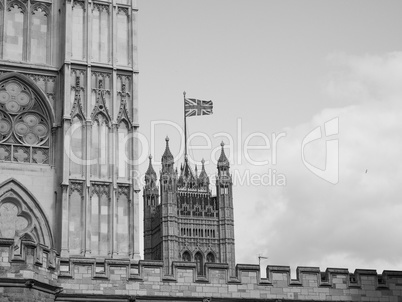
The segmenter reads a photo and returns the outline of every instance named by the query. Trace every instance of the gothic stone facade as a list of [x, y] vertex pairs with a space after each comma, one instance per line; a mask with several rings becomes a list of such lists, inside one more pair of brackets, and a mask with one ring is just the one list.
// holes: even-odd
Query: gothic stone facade
[[144, 189], [144, 260], [163, 260], [166, 274], [172, 274], [172, 261], [194, 261], [197, 265], [197, 271], [198, 275], [204, 275], [204, 263], [227, 263], [230, 273], [234, 275], [235, 259], [233, 205], [232, 182], [229, 167], [229, 163], [223, 148], [223, 143], [220, 157], [218, 161], [216, 183], [216, 196], [212, 196], [209, 188], [210, 182], [202, 160], [201, 172], [198, 176], [197, 166], [194, 172], [189, 165], [187, 157], [180, 169], [180, 176], [174, 167], [173, 156], [169, 148], [169, 139], [166, 137], [166, 148], [161, 160], [162, 168], [160, 175], [160, 194], [156, 182], [156, 174], [152, 166], [151, 159], [146, 174], [146, 185]]
[[[131, 176], [139, 170], [132, 159], [137, 157], [137, 146], [132, 138], [126, 141], [125, 137], [135, 137], [138, 129], [137, 92], [137, 7], [133, 0], [0, 0], [0, 302], [57, 301], [258, 301], [310, 301], [402, 301], [402, 271], [385, 271], [381, 276], [370, 270], [357, 270], [353, 275], [343, 269], [330, 269], [322, 273], [316, 268], [298, 268], [296, 280], [291, 280], [288, 267], [271, 266], [267, 268], [268, 278], [262, 279], [257, 265], [234, 265], [234, 246], [232, 196], [230, 179], [217, 184], [218, 195], [215, 199], [210, 194], [202, 172], [197, 178], [179, 178], [168, 155], [162, 169], [160, 189], [161, 205], [156, 204], [158, 189], [150, 182], [144, 192], [145, 202], [149, 205], [146, 224], [160, 234], [156, 236], [147, 229], [145, 236], [145, 258], [162, 260], [139, 260], [139, 187]], [[186, 162], [182, 173], [188, 176], [190, 170]], [[224, 165], [218, 167], [218, 174], [225, 175]]]

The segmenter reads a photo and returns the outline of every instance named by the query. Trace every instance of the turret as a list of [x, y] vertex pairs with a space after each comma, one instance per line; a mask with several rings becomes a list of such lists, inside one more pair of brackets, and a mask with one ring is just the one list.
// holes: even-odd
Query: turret
[[218, 177], [220, 180], [221, 181], [227, 182], [231, 182], [231, 178], [229, 174], [229, 170], [230, 166], [229, 161], [226, 156], [224, 150], [224, 144], [222, 141], [221, 146], [221, 152], [220, 156], [218, 160], [217, 166], [218, 172]]
[[234, 223], [233, 202], [232, 179], [229, 168], [230, 166], [229, 161], [224, 152], [224, 144], [222, 141], [221, 146], [221, 153], [217, 165], [218, 174], [216, 184], [216, 189], [220, 215], [219, 220], [219, 227], [220, 237], [219, 241], [221, 262], [228, 263], [231, 276], [235, 276], [235, 256], [234, 233]]
[[157, 183], [156, 185], [157, 177], [156, 173], [154, 170], [152, 164], [152, 157], [153, 156], [149, 155], [149, 165], [147, 170], [145, 174], [144, 198], [147, 197], [146, 203], [143, 205], [152, 206], [156, 206], [158, 202], [159, 193]]
[[159, 217], [155, 217], [156, 213], [156, 209], [159, 203], [159, 189], [156, 182], [157, 181], [157, 177], [156, 173], [153, 168], [152, 163], [152, 157], [150, 154], [149, 159], [149, 165], [147, 170], [145, 174], [145, 186], [143, 191], [144, 209], [144, 258], [147, 260], [153, 259], [153, 244], [152, 240], [153, 232], [153, 222], [159, 219]]
[[174, 158], [169, 147], [169, 138], [166, 136], [166, 147], [161, 161], [162, 163], [162, 168], [160, 181], [161, 183], [161, 223], [162, 245], [162, 258], [164, 265], [165, 274], [172, 274], [171, 267], [172, 261], [176, 260], [177, 255], [179, 252], [177, 242], [178, 231], [177, 214], [177, 170], [174, 170]]

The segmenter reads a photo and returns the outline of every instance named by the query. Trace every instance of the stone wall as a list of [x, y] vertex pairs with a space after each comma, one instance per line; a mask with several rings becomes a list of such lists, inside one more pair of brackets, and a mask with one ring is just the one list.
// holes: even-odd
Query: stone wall
[[22, 254], [15, 255], [12, 240], [1, 240], [0, 245], [0, 302], [19, 301], [132, 301], [204, 301], [208, 299], [215, 301], [254, 301], [259, 300], [272, 301], [361, 301], [402, 302], [402, 271], [385, 271], [379, 276], [375, 270], [357, 270], [352, 274], [346, 269], [328, 268], [324, 273], [315, 267], [297, 267], [297, 279], [291, 279], [289, 266], [267, 266], [267, 278], [261, 278], [258, 265], [237, 264], [236, 269], [236, 276], [230, 277], [227, 264], [206, 263], [205, 276], [197, 276], [195, 262], [173, 262], [173, 275], [163, 275], [163, 261], [139, 261], [119, 259], [71, 258], [59, 258], [53, 251], [29, 241], [22, 241]]
[[103, 262], [98, 262], [94, 259], [64, 259], [61, 263], [62, 271], [59, 278], [60, 285], [64, 290], [58, 297], [57, 301], [67, 301], [74, 296], [81, 296], [83, 301], [96, 301], [99, 296], [107, 295], [110, 299], [119, 297], [126, 300], [135, 297], [138, 302], [142, 299], [151, 300], [191, 300], [201, 301], [205, 299], [232, 301], [238, 299], [245, 300], [263, 299], [298, 301], [393, 301], [398, 302], [402, 301], [402, 271], [384, 271], [382, 275], [377, 275], [376, 270], [357, 270], [351, 275], [347, 269], [328, 268], [325, 272], [320, 272], [319, 268], [311, 267], [297, 267], [297, 279], [290, 279], [290, 268], [285, 266], [267, 266], [267, 278], [260, 278], [260, 271], [258, 265], [236, 265], [236, 277], [228, 277], [228, 266], [224, 264], [206, 264], [206, 276], [196, 276], [196, 263], [182, 262], [173, 262], [173, 276], [163, 276], [162, 262], [154, 261], [142, 261], [138, 262], [107, 260]]

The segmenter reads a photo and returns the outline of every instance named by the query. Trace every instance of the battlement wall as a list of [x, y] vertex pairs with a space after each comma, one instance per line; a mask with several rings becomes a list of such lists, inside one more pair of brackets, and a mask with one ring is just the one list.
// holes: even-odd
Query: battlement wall
[[284, 266], [267, 266], [267, 278], [261, 278], [259, 266], [239, 264], [236, 267], [236, 276], [230, 278], [228, 265], [224, 264], [206, 263], [206, 276], [196, 276], [196, 264], [191, 262], [173, 262], [173, 275], [163, 275], [163, 263], [159, 261], [145, 261], [133, 262], [129, 260], [107, 260], [99, 262], [94, 259], [75, 259], [61, 259], [59, 281], [64, 290], [60, 297], [61, 301], [68, 301], [68, 297], [77, 294], [83, 295], [87, 299], [91, 297], [95, 300], [97, 295], [116, 295], [134, 297], [141, 301], [141, 297], [179, 300], [191, 298], [200, 301], [206, 298], [231, 301], [239, 299], [243, 300], [266, 299], [292, 301], [292, 300], [341, 301], [391, 301], [400, 302], [402, 298], [402, 271], [385, 271], [379, 276], [375, 270], [356, 270], [352, 275], [347, 269], [337, 268], [329, 268], [323, 273], [316, 267], [297, 267], [297, 279], [290, 279], [290, 267]]
[[357, 269], [351, 274], [347, 269], [337, 268], [329, 268], [322, 273], [317, 267], [297, 267], [296, 278], [292, 280], [290, 266], [266, 266], [267, 278], [261, 278], [259, 265], [237, 264], [234, 277], [229, 275], [229, 268], [228, 264], [206, 263], [205, 268], [205, 276], [197, 276], [195, 262], [173, 262], [173, 275], [163, 275], [163, 261], [137, 261], [126, 259], [60, 258], [51, 250], [31, 242], [22, 242], [20, 250], [15, 248], [12, 240], [1, 240], [0, 245], [0, 301], [15, 301], [12, 297], [21, 297], [21, 293], [25, 292], [26, 301], [67, 301], [203, 301], [207, 299], [214, 301], [253, 301], [261, 299], [267, 301], [361, 301], [402, 302], [402, 271], [385, 271], [380, 275], [374, 270]]

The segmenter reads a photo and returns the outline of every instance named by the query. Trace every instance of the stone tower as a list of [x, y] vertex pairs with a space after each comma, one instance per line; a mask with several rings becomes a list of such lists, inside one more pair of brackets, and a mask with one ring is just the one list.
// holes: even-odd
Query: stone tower
[[187, 156], [180, 168], [180, 175], [174, 167], [173, 157], [169, 148], [169, 141], [167, 137], [165, 151], [162, 157], [162, 169], [160, 175], [160, 200], [155, 204], [156, 192], [156, 185], [149, 181], [156, 176], [150, 160], [149, 168], [146, 173], [146, 184], [144, 190], [144, 255], [146, 260], [163, 260], [165, 274], [171, 274], [172, 265], [173, 261], [191, 261], [196, 263], [198, 275], [205, 275], [205, 263], [228, 263], [230, 274], [234, 275], [235, 259], [233, 207], [232, 182], [229, 169], [229, 162], [225, 154], [223, 143], [220, 157], [218, 161], [218, 171], [216, 184], [217, 196], [212, 196], [209, 186], [210, 181], [205, 169], [203, 160], [199, 176], [197, 166], [194, 170], [190, 167]]
[[138, 127], [137, 94], [137, 58], [136, 1], [122, 0], [85, 1], [81, 0], [0, 0], [0, 124], [0, 238], [13, 239], [15, 245], [20, 246], [21, 241], [29, 240], [49, 250], [49, 256], [60, 255], [64, 260], [72, 256], [100, 258], [124, 258], [139, 259], [138, 209], [139, 189], [136, 185], [133, 176], [138, 170], [137, 164], [133, 164], [137, 153], [134, 141]]

